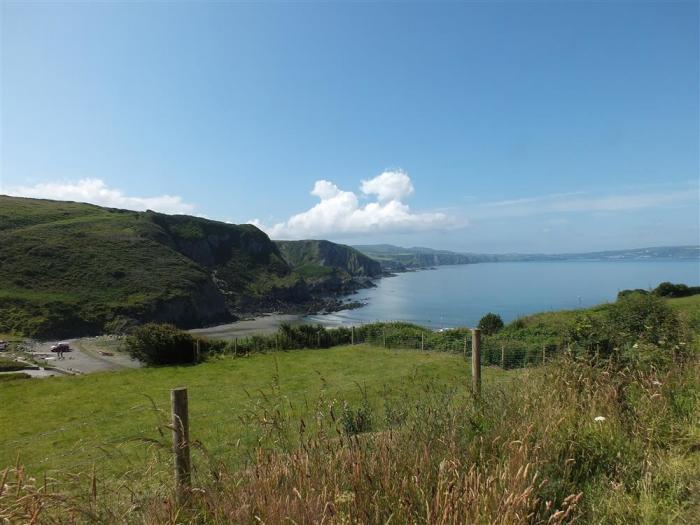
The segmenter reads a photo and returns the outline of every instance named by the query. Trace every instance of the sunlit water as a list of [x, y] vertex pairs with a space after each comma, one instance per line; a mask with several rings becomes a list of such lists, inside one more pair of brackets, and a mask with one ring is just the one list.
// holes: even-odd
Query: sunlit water
[[361, 290], [352, 298], [368, 304], [362, 308], [337, 312], [332, 314], [306, 316], [306, 322], [319, 322], [327, 325], [354, 324], [378, 320], [403, 320], [433, 327], [474, 326], [486, 312], [498, 313], [507, 322], [520, 316], [542, 311], [581, 308], [615, 300], [618, 290], [633, 288], [651, 289], [664, 281], [700, 286], [700, 261], [620, 261], [615, 262], [519, 262], [445, 266], [432, 270], [405, 273], [379, 280], [376, 288]]

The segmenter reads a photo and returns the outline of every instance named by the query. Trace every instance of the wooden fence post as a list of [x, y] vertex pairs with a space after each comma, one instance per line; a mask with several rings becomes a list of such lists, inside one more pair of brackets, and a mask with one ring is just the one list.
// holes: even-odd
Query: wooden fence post
[[546, 346], [547, 345], [543, 344], [542, 349], [542, 364], [544, 365], [546, 361]]
[[201, 340], [197, 339], [194, 344], [194, 363], [196, 364], [200, 362], [200, 341]]
[[464, 339], [463, 347], [463, 351], [465, 359], [466, 359], [467, 355], [467, 336], [465, 336]]
[[234, 356], [237, 356], [237, 345], [238, 337], [234, 338]]
[[355, 343], [355, 327], [353, 326], [351, 326], [351, 345], [354, 345]]
[[475, 397], [480, 397], [481, 393], [481, 329], [472, 329], [472, 353], [471, 357], [472, 379], [472, 391]]
[[502, 369], [505, 369], [505, 346], [503, 343], [501, 346], [501, 365]]
[[386, 348], [386, 331], [387, 330], [383, 329], [383, 347]]
[[321, 348], [321, 332], [319, 329], [317, 336], [317, 348]]
[[191, 465], [190, 458], [189, 435], [188, 400], [186, 388], [176, 388], [171, 391], [172, 423], [172, 428], [175, 484], [178, 499], [181, 503], [188, 495], [191, 479]]
[[424, 332], [421, 332], [421, 351], [424, 351]]

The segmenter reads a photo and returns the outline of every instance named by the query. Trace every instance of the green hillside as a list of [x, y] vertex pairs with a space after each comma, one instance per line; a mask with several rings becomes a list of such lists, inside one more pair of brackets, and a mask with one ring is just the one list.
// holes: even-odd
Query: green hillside
[[19, 332], [27, 335], [59, 337], [119, 329], [126, 325], [147, 320], [168, 321], [187, 327], [233, 319], [232, 312], [271, 308], [304, 300], [309, 296], [302, 278], [291, 271], [276, 247], [263, 232], [250, 225], [233, 225], [187, 216], [171, 216], [150, 212], [137, 212], [103, 208], [93, 205], [0, 196], [0, 332]]
[[370, 280], [381, 276], [382, 272], [381, 264], [351, 247], [322, 240], [302, 240], [300, 241], [276, 241], [278, 248], [289, 265], [298, 273], [311, 282], [322, 280], [321, 286], [336, 291], [350, 290], [365, 285]]
[[517, 253], [495, 254], [463, 253], [419, 247], [405, 248], [387, 244], [353, 246], [357, 250], [374, 259], [381, 262], [383, 268], [388, 271], [402, 271], [429, 267], [434, 266], [494, 262], [529, 262], [552, 261], [612, 261], [645, 260], [698, 260], [700, 256], [700, 246], [696, 245], [688, 246], [673, 246], [577, 253], [551, 254], [529, 254]]
[[379, 245], [366, 245], [354, 246], [354, 248], [367, 256], [379, 261], [384, 269], [388, 271], [400, 271], [445, 265], [468, 264], [478, 262], [486, 262], [490, 260], [488, 256], [464, 254], [443, 250], [435, 250], [427, 248], [404, 248], [386, 244]]

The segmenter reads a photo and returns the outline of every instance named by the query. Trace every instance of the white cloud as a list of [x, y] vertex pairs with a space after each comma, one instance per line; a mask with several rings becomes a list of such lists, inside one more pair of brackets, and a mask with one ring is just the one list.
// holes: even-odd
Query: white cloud
[[9, 187], [4, 190], [6, 194], [21, 197], [39, 198], [85, 202], [108, 207], [121, 208], [142, 211], [148, 209], [165, 213], [190, 214], [194, 213], [194, 206], [183, 201], [180, 196], [164, 195], [149, 197], [135, 197], [125, 195], [123, 191], [108, 187], [103, 180], [94, 178], [87, 178], [74, 182], [53, 182], [41, 183], [31, 186], [23, 186]]
[[401, 170], [395, 171], [386, 171], [374, 178], [369, 180], [363, 180], [361, 186], [362, 192], [366, 195], [376, 195], [379, 202], [395, 201], [401, 201], [414, 193], [415, 191], [409, 176]]
[[536, 197], [484, 203], [472, 207], [472, 217], [510, 217], [525, 216], [550, 213], [621, 212], [677, 205], [698, 203], [698, 187], [658, 192], [638, 193], [607, 195], [595, 195], [585, 192], [577, 192], [546, 195]]
[[305, 212], [294, 215], [287, 220], [268, 227], [262, 224], [257, 219], [250, 222], [266, 231], [271, 238], [284, 239], [296, 239], [330, 235], [359, 234], [424, 231], [451, 226], [452, 219], [444, 213], [413, 213], [403, 200], [415, 192], [409, 176], [404, 171], [387, 171], [372, 179], [363, 180], [361, 184], [362, 193], [368, 196], [376, 196], [376, 200], [361, 206], [358, 196], [354, 192], [342, 190], [330, 181], [317, 180], [311, 193], [321, 201]]

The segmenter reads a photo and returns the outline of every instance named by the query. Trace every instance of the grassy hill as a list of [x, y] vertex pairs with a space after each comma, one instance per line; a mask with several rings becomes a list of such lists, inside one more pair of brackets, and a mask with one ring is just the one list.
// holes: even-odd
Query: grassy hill
[[302, 240], [300, 241], [275, 241], [285, 259], [295, 271], [311, 282], [321, 281], [321, 285], [325, 288], [337, 291], [352, 289], [367, 283], [370, 279], [380, 277], [382, 273], [381, 264], [351, 247], [322, 240]]
[[232, 225], [189, 216], [172, 216], [151, 212], [137, 212], [104, 208], [92, 205], [0, 196], [0, 331], [51, 336], [75, 335], [119, 328], [127, 324], [146, 320], [167, 321], [183, 326], [194, 326], [233, 319], [231, 312], [273, 308], [279, 305], [305, 301], [308, 294], [302, 278], [293, 272], [276, 247], [263, 232], [250, 225]]
[[385, 270], [392, 271], [398, 271], [444, 265], [465, 264], [477, 262], [484, 262], [488, 259], [483, 256], [475, 256], [443, 250], [435, 250], [427, 248], [404, 248], [385, 244], [380, 245], [365, 245], [353, 246], [360, 252], [380, 262]]
[[387, 244], [361, 245], [354, 247], [366, 255], [380, 262], [385, 270], [392, 271], [398, 271], [444, 265], [464, 264], [490, 262], [529, 262], [552, 261], [613, 261], [646, 260], [698, 260], [700, 256], [700, 246], [681, 246], [661, 247], [593, 252], [558, 254], [524, 254], [518, 253], [498, 254], [463, 253], [419, 247], [405, 248]]

